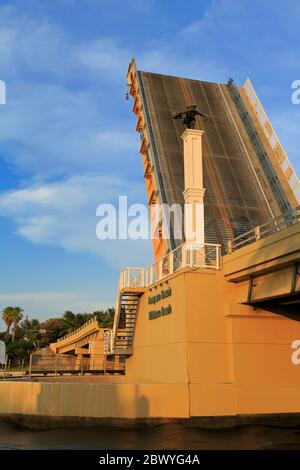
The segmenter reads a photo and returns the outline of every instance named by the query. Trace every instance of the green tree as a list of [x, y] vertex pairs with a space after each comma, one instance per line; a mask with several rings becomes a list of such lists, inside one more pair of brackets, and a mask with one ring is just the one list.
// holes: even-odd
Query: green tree
[[10, 363], [12, 367], [19, 366], [21, 365], [23, 359], [25, 360], [28, 365], [29, 357], [30, 353], [34, 351], [35, 347], [33, 343], [29, 341], [24, 340], [24, 338], [22, 338], [9, 343], [7, 346], [6, 350]]
[[63, 318], [51, 318], [40, 324], [41, 329], [47, 331], [46, 334], [41, 335], [41, 347], [45, 347], [49, 345], [51, 343], [55, 342], [61, 337], [67, 334], [68, 332], [68, 328], [67, 330], [66, 324]]
[[12, 341], [16, 340], [15, 339], [16, 332], [19, 322], [22, 320], [23, 316], [23, 308], [19, 307], [21, 306], [15, 306], [17, 307], [13, 307], [12, 319], [13, 325], [13, 334]]
[[8, 306], [2, 310], [2, 320], [5, 322], [6, 326], [6, 335], [8, 338], [10, 331], [10, 329], [13, 323], [13, 321], [14, 307], [10, 306]]
[[93, 312], [93, 315], [91, 316], [96, 316], [99, 323], [101, 327], [106, 328], [110, 328], [113, 326], [113, 322], [114, 318], [115, 310], [114, 308], [108, 308], [108, 309], [104, 311], [102, 310]]
[[[28, 320], [27, 318], [22, 320], [22, 314], [23, 310], [19, 307], [14, 307], [10, 306], [2, 311], [2, 317], [6, 324], [6, 332], [0, 333], [0, 338], [6, 342], [8, 354], [11, 364], [15, 366], [20, 364], [23, 358], [28, 362], [30, 352], [39, 348], [47, 347], [51, 343], [55, 342], [63, 336], [77, 329], [93, 317], [97, 317], [100, 327], [111, 328], [113, 324], [114, 314], [114, 309], [110, 308], [106, 310], [101, 310], [90, 313], [79, 313], [75, 314], [70, 311], [65, 311], [62, 317], [52, 318], [40, 323], [37, 319]], [[14, 323], [14, 341], [11, 342], [9, 332]], [[46, 329], [46, 332], [41, 331]]]

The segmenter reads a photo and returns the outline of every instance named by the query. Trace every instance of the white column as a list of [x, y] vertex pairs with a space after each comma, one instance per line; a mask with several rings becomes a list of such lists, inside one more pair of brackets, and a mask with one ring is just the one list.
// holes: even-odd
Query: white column
[[184, 176], [185, 188], [183, 192], [185, 205], [185, 229], [186, 241], [192, 243], [196, 242], [203, 245], [205, 241], [204, 224], [204, 198], [205, 190], [203, 187], [203, 175], [202, 152], [202, 136], [205, 131], [193, 129], [186, 129], [182, 136], [184, 152]]

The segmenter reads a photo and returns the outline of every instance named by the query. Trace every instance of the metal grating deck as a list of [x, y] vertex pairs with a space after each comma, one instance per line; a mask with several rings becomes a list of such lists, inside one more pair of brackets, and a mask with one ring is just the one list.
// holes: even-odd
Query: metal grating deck
[[[172, 118], [172, 112], [184, 110], [188, 105], [197, 104], [199, 111], [208, 116], [207, 120], [197, 118], [197, 128], [204, 130], [203, 149], [205, 200], [206, 242], [226, 245], [227, 240], [266, 222], [282, 212], [271, 187], [262, 176], [263, 172], [257, 171], [259, 163], [251, 140], [245, 131], [244, 125], [237, 111], [228, 85], [223, 85], [138, 71], [138, 79], [144, 107], [160, 189], [162, 201], [168, 204], [178, 203], [183, 204], [184, 175], [183, 170], [183, 155], [181, 138], [184, 128], [180, 121]], [[178, 240], [172, 243], [172, 249], [182, 242]]]

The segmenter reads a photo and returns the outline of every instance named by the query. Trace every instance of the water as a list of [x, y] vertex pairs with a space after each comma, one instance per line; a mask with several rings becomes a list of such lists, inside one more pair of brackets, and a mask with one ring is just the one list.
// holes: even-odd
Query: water
[[101, 450], [124, 449], [175, 449], [198, 450], [209, 450], [222, 449], [226, 450], [243, 449], [281, 449], [300, 450], [300, 429], [275, 428], [260, 426], [250, 426], [228, 430], [205, 430], [177, 424], [170, 424], [144, 429], [124, 429], [101, 427], [90, 428], [86, 427], [52, 429], [48, 430], [31, 430], [16, 425], [0, 422], [0, 450], [9, 449], [13, 450], [40, 449], [94, 449]]

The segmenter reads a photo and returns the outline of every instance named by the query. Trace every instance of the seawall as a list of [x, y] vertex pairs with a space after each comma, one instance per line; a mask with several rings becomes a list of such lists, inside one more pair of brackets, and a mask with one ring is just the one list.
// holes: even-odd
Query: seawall
[[184, 419], [189, 417], [188, 390], [187, 384], [142, 384], [120, 383], [94, 383], [24, 382], [7, 381], [0, 383], [0, 416], [29, 426], [48, 427], [52, 425], [66, 425], [78, 422], [85, 424], [92, 424], [135, 425], [146, 424], [150, 421], [154, 424], [158, 422], [165, 422]]

